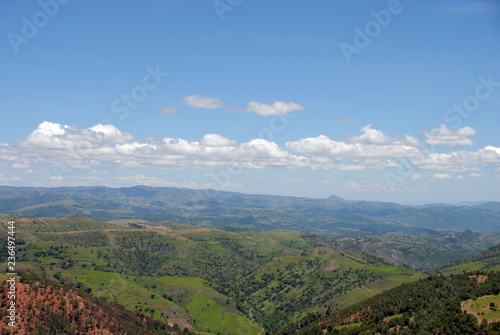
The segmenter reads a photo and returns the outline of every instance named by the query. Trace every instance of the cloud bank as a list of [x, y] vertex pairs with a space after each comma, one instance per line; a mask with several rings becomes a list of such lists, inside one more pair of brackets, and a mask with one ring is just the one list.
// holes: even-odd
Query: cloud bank
[[[400, 139], [388, 136], [370, 124], [361, 128], [360, 134], [347, 136], [339, 141], [324, 135], [289, 141], [282, 147], [274, 142], [259, 138], [242, 143], [219, 134], [205, 134], [201, 139], [194, 141], [172, 137], [136, 139], [130, 134], [121, 131], [113, 125], [97, 124], [89, 128], [81, 129], [51, 122], [44, 121], [23, 140], [8, 144], [0, 144], [0, 159], [4, 167], [33, 174], [47, 166], [86, 170], [89, 174], [116, 169], [222, 169], [229, 166], [240, 169], [285, 169], [308, 170], [347, 171], [380, 170], [400, 167], [403, 158], [418, 171], [411, 176], [412, 180], [429, 179], [452, 179], [450, 173], [470, 171], [469, 178], [482, 177], [478, 167], [490, 166], [497, 169], [500, 162], [500, 147], [488, 146], [474, 150], [452, 150], [448, 152], [432, 152], [414, 136], [405, 135]], [[475, 129], [464, 127], [454, 131], [442, 126], [425, 133], [426, 143], [450, 147], [471, 145], [469, 136], [475, 135]], [[424, 171], [435, 171], [431, 177], [425, 176]], [[4, 170], [1, 180], [10, 180]], [[210, 106], [214, 101], [203, 100]]]

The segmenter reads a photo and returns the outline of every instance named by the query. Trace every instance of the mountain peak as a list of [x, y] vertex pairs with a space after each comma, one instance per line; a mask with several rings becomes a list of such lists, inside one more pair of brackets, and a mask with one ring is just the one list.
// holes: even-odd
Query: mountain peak
[[342, 202], [346, 201], [346, 200], [336, 195], [333, 194], [331, 195], [330, 196], [326, 198], [326, 200], [331, 201]]

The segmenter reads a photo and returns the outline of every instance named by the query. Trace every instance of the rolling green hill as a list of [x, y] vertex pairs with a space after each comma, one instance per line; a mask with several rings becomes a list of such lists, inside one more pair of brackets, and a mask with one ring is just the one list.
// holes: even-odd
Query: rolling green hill
[[399, 233], [371, 234], [354, 234], [346, 236], [333, 236], [330, 240], [334, 248], [356, 252], [361, 252], [378, 257], [392, 265], [405, 266], [425, 272], [431, 271], [457, 259], [480, 252], [496, 244], [500, 243], [500, 233], [489, 233], [487, 234], [468, 231], [462, 232], [445, 232], [437, 234], [419, 234], [411, 235]]
[[[115, 302], [109, 302], [106, 298], [100, 297], [95, 298], [78, 290], [69, 288], [27, 272], [21, 274], [16, 285], [17, 298], [15, 302], [16, 312], [18, 316], [15, 320], [15, 328], [8, 325], [12, 320], [6, 318], [7, 314], [5, 308], [0, 308], [0, 328], [5, 335], [16, 334], [73, 334], [77, 335], [90, 334], [142, 334], [146, 335], [163, 334], [180, 334], [186, 332], [178, 327], [171, 327], [166, 323], [153, 319], [138, 312], [127, 310]], [[0, 286], [0, 297], [2, 301], [2, 307], [10, 294], [10, 290], [6, 282], [7, 276], [0, 275], [2, 282]]]
[[413, 270], [389, 266], [377, 260], [364, 257], [354, 253], [344, 252], [324, 247], [316, 247], [298, 254], [275, 258], [271, 261], [254, 268], [230, 283], [230, 287], [239, 294], [240, 300], [244, 299], [247, 304], [255, 309], [255, 315], [263, 324], [266, 329], [276, 331], [288, 323], [302, 316], [306, 313], [317, 311], [336, 310], [344, 306], [349, 305], [404, 282], [416, 280], [426, 276]]
[[482, 271], [500, 271], [500, 244], [492, 247], [482, 252], [459, 259], [452, 262], [436, 270], [437, 273], [450, 274], [456, 274], [465, 272]]
[[[374, 258], [328, 248], [325, 241], [315, 236], [294, 231], [276, 230], [264, 232], [192, 227], [170, 221], [151, 225], [154, 229], [145, 221], [104, 223], [81, 217], [53, 219], [28, 217], [15, 217], [18, 245], [18, 270], [28, 271], [80, 290], [95, 297], [105, 297], [133, 311], [165, 323], [195, 332], [230, 334], [260, 334], [261, 330], [274, 331], [311, 311], [335, 310], [403, 282], [413, 281], [426, 275], [408, 269], [392, 267]], [[2, 219], [4, 228], [9, 219]]]
[[[499, 327], [497, 318], [498, 314], [490, 308], [498, 299], [500, 291], [500, 272], [479, 272], [475, 274], [461, 274], [448, 277], [442, 276], [434, 276], [398, 286], [356, 304], [332, 313], [313, 313], [281, 330], [278, 334], [282, 335], [289, 334], [436, 334], [498, 334]], [[477, 319], [478, 311], [485, 311], [486, 303], [489, 311], [482, 314]]]

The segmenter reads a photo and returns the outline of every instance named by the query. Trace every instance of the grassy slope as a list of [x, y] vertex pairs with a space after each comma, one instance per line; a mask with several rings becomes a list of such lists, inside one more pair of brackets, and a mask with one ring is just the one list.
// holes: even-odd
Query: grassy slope
[[276, 330], [285, 325], [289, 322], [301, 317], [307, 312], [324, 311], [328, 308], [335, 309], [350, 305], [405, 282], [416, 280], [426, 276], [413, 270], [374, 263], [359, 255], [347, 252], [343, 252], [323, 247], [318, 247], [298, 254], [275, 258], [270, 262], [253, 269], [236, 280], [237, 285], [241, 290], [240, 294], [260, 312], [262, 321], [267, 327]]
[[[127, 226], [100, 222], [80, 217], [56, 219], [16, 218], [17, 229], [26, 241], [19, 253], [20, 268], [27, 268], [62, 282], [73, 285], [96, 296], [105, 296], [120, 303], [129, 309], [199, 331], [229, 334], [257, 334], [261, 329], [251, 319], [265, 324], [269, 330], [301, 316], [307, 311], [323, 310], [327, 307], [338, 308], [353, 303], [403, 282], [411, 281], [424, 276], [412, 270], [387, 266], [377, 261], [351, 253], [338, 251], [324, 247], [324, 242], [313, 236], [295, 232], [279, 230], [266, 232], [226, 231], [211, 228], [174, 230], [133, 229]], [[167, 223], [177, 229], [186, 227]]]
[[456, 274], [465, 272], [484, 271], [500, 271], [500, 245], [497, 245], [477, 254], [466, 257], [455, 261], [435, 271], [445, 274]]
[[[281, 253], [310, 248], [316, 241], [309, 236], [303, 238], [301, 233], [281, 231], [266, 233], [253, 232], [248, 235], [212, 229], [195, 229], [170, 231], [133, 230], [125, 226], [99, 222], [80, 217], [55, 219], [15, 217], [17, 229], [29, 243], [21, 246], [19, 269], [29, 269], [67, 284], [73, 285], [96, 296], [105, 296], [120, 303], [127, 308], [180, 326], [202, 331], [241, 334], [256, 334], [262, 329], [235, 308], [235, 303], [233, 299], [212, 289], [209, 280], [227, 280], [257, 264], [262, 263]], [[184, 228], [188, 226], [166, 222], [165, 226]]]
[[[17, 279], [16, 290], [16, 311], [18, 315], [15, 328], [8, 327], [6, 323], [10, 321], [6, 317], [5, 310], [0, 308], [0, 328], [3, 334], [138, 334], [144, 335], [151, 334], [179, 334], [182, 330], [169, 328], [167, 324], [124, 309], [115, 303], [110, 303], [105, 299], [93, 298], [79, 291], [58, 285], [41, 278], [26, 273]], [[0, 287], [0, 298], [7, 302], [8, 288], [4, 280]], [[2, 280], [6, 276], [0, 276]]]
[[458, 259], [484, 250], [500, 242], [500, 234], [485, 234], [467, 231], [459, 233], [453, 232], [448, 232], [436, 234], [423, 234], [411, 235], [393, 232], [380, 235], [372, 234], [341, 236], [335, 238], [332, 242], [335, 247], [345, 250], [356, 252], [363, 252], [380, 258], [393, 265], [406, 265], [421, 271], [430, 271]]
[[[500, 310], [497, 309], [500, 305], [500, 295], [489, 295], [487, 296], [479, 297], [476, 299], [470, 299], [462, 302], [461, 305], [462, 310], [467, 311], [467, 313], [472, 314], [478, 318], [478, 323], [481, 324], [482, 320], [486, 320], [488, 323], [500, 321]], [[494, 303], [494, 308], [490, 307], [490, 303]]]
[[[33, 269], [40, 269], [49, 276], [73, 285], [96, 296], [104, 296], [117, 301], [128, 309], [138, 311], [164, 321], [169, 321], [172, 325], [177, 324], [182, 328], [186, 327], [204, 331], [213, 330], [228, 334], [257, 334], [261, 329], [234, 308], [234, 302], [223, 295], [208, 287], [209, 282], [199, 278], [193, 278], [134, 276], [129, 273], [137, 272], [137, 264], [132, 264], [121, 258], [122, 254], [116, 254], [101, 247], [88, 247], [58, 242], [50, 242], [44, 241], [30, 244], [24, 253], [22, 261], [24, 267], [29, 267]], [[197, 307], [195, 296], [198, 300], [202, 296], [212, 301], [212, 308], [218, 312], [208, 320]], [[190, 266], [195, 262], [186, 264], [176, 260], [169, 266]], [[212, 326], [219, 323], [225, 327], [217, 329]], [[70, 259], [73, 265], [69, 267]], [[232, 320], [229, 323], [223, 320]]]

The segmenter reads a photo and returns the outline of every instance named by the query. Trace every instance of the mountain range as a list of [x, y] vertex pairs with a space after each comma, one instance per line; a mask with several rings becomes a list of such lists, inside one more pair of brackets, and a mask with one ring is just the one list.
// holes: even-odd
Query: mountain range
[[211, 190], [199, 190], [164, 187], [135, 186], [126, 188], [90, 187], [35, 188], [25, 187], [12, 187], [2, 186], [0, 190], [0, 213], [15, 215], [30, 215], [44, 217], [59, 217], [79, 215], [102, 221], [117, 219], [142, 219], [150, 221], [174, 220], [199, 226], [212, 227], [229, 226], [253, 230], [288, 229], [320, 235], [338, 234], [399, 232], [408, 234], [427, 233], [431, 234], [443, 231], [460, 231], [467, 230], [483, 233], [492, 233], [500, 231], [500, 202], [483, 203], [473, 206], [428, 205], [422, 206], [408, 206], [384, 202], [348, 201], [336, 196], [320, 199], [266, 195], [257, 195]]

